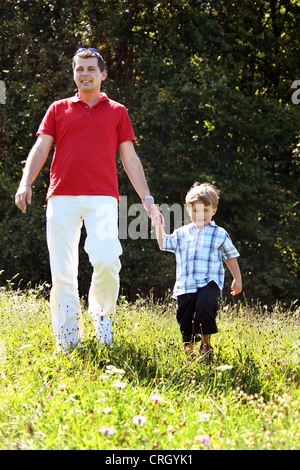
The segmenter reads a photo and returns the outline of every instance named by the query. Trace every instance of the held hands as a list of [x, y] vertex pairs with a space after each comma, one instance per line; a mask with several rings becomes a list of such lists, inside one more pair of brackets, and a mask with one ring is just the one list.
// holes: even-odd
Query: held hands
[[143, 204], [145, 209], [146, 209], [147, 212], [149, 217], [151, 217], [152, 206], [153, 204], [153, 199], [145, 199], [144, 201], [143, 199]]
[[157, 242], [161, 250], [163, 247], [163, 240], [165, 236], [164, 228], [164, 220], [163, 216], [155, 204], [153, 204], [151, 209], [152, 225], [155, 226]]
[[152, 220], [152, 226], [156, 226], [160, 221], [163, 227], [164, 225], [164, 220], [163, 216], [160, 212], [157, 207], [154, 203], [154, 200], [149, 198], [143, 200], [143, 204], [148, 214], [148, 215]]
[[152, 224], [154, 226], [160, 225], [164, 225], [164, 221], [163, 216], [155, 204], [152, 204], [151, 208], [151, 212]]

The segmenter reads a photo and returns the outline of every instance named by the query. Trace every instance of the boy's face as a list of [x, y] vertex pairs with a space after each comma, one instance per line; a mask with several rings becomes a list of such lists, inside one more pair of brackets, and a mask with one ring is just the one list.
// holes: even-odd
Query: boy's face
[[187, 210], [189, 215], [198, 228], [202, 227], [211, 221], [217, 210], [217, 208], [214, 208], [210, 205], [205, 206], [203, 203], [199, 202], [192, 202], [194, 203], [187, 204]]

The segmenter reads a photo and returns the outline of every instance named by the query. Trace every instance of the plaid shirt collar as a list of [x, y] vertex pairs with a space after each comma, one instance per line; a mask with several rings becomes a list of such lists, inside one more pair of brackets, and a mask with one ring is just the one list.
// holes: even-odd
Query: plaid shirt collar
[[199, 229], [195, 223], [193, 222], [192, 221], [190, 225], [192, 226], [192, 228], [197, 230], [200, 231], [205, 227], [209, 225], [214, 226], [216, 226], [216, 223], [212, 220]]

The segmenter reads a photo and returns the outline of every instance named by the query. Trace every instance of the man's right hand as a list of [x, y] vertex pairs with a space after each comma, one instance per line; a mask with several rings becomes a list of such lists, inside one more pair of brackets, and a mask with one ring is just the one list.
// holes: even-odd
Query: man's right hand
[[31, 186], [27, 182], [33, 182], [39, 173], [44, 164], [46, 160], [51, 147], [55, 139], [51, 136], [46, 134], [42, 134], [38, 136], [38, 137], [28, 156], [21, 181], [18, 189], [15, 196], [15, 203], [20, 210], [24, 213], [26, 212], [26, 202], [31, 205], [32, 194], [32, 190]]
[[31, 186], [27, 186], [20, 184], [15, 196], [15, 203], [20, 210], [24, 213], [26, 213], [26, 207], [27, 209], [26, 203], [31, 204], [32, 193], [32, 189]]

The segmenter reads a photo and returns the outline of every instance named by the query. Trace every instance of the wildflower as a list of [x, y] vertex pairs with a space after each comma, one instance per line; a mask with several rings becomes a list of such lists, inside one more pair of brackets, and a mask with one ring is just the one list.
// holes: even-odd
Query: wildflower
[[205, 422], [209, 421], [210, 417], [210, 413], [201, 412], [203, 413], [199, 413], [199, 421], [201, 422]]
[[125, 373], [125, 371], [123, 369], [119, 369], [117, 368], [113, 365], [108, 365], [106, 368], [105, 373], [113, 375], [116, 374], [121, 374], [121, 375]]
[[116, 381], [112, 384], [112, 386], [117, 388], [122, 389], [126, 388], [127, 385], [126, 382]]
[[51, 400], [52, 399], [52, 395], [50, 393], [47, 395], [47, 399]]
[[132, 419], [133, 424], [142, 424], [146, 423], [147, 420], [146, 417], [142, 416], [135, 415], [134, 417], [133, 415], [133, 421]]
[[100, 432], [105, 434], [108, 435], [112, 435], [114, 434], [114, 430], [108, 427], [102, 427], [100, 430]]
[[229, 365], [222, 365], [220, 366], [219, 366], [215, 369], [219, 371], [229, 370], [233, 368], [233, 366]]
[[211, 445], [211, 443], [210, 436], [208, 435], [202, 435], [198, 436], [198, 439], [199, 441], [205, 443], [203, 444]]
[[278, 361], [278, 363], [284, 363], [288, 360], [285, 358], [280, 358]]
[[157, 394], [154, 393], [150, 395], [150, 399], [156, 402], [163, 402], [164, 400], [165, 399]]
[[110, 414], [112, 410], [110, 407], [106, 407], [103, 409], [103, 413], [105, 413]]

